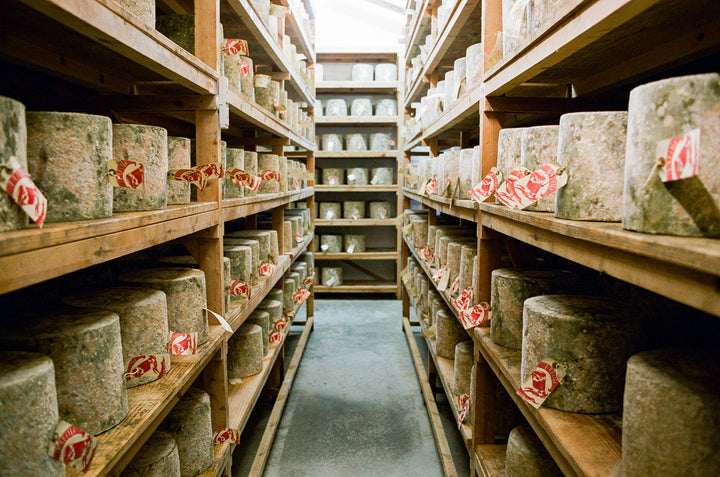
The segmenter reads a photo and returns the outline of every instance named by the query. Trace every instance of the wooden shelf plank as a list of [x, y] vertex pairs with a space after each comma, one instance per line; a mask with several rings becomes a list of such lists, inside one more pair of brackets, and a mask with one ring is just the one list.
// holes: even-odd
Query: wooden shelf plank
[[294, 40], [293, 43], [297, 48], [297, 52], [305, 56], [309, 64], [313, 64], [317, 61], [314, 46], [310, 39], [309, 34], [303, 26], [301, 15], [301, 7], [297, 1], [280, 0], [281, 5], [288, 7], [288, 13], [285, 24], [287, 34]]
[[318, 151], [314, 154], [316, 159], [328, 158], [339, 159], [363, 159], [386, 158], [397, 158], [399, 151], [395, 150], [385, 151], [341, 151], [337, 152], [331, 151]]
[[720, 317], [720, 291], [717, 286], [720, 269], [720, 242], [716, 239], [684, 237], [659, 236], [623, 230], [621, 224], [573, 221], [554, 218], [553, 214], [518, 211], [488, 203], [480, 205], [482, 224], [494, 230], [591, 268], [611, 275], [677, 301]]
[[152, 71], [197, 93], [204, 94], [217, 94], [218, 73], [201, 61], [149, 26], [145, 25], [118, 3], [112, 0], [76, 0], [72, 1], [54, 0], [18, 0], [55, 21], [87, 37], [94, 43], [106, 47], [124, 57]]
[[480, 445], [475, 447], [474, 457], [477, 474], [483, 477], [505, 477], [505, 463], [506, 445]]
[[306, 138], [299, 135], [291, 128], [289, 124], [281, 120], [254, 102], [250, 101], [246, 98], [234, 88], [230, 88], [229, 93], [229, 103], [231, 115], [231, 119], [234, 117], [240, 118], [242, 124], [246, 122], [259, 127], [279, 137], [289, 138], [292, 143], [306, 149], [311, 151], [315, 150], [314, 142]]
[[538, 411], [525, 402], [515, 391], [521, 386], [520, 375], [521, 351], [502, 347], [491, 341], [489, 328], [474, 328], [475, 342], [484, 358], [498, 377], [505, 388], [565, 475], [596, 476], [613, 474], [622, 457], [620, 419], [616, 414], [595, 415], [565, 412], [542, 407]]
[[478, 204], [472, 200], [467, 200], [443, 198], [438, 196], [427, 197], [427, 196], [418, 194], [414, 191], [407, 189], [403, 189], [403, 194], [410, 199], [420, 202], [425, 205], [441, 212], [445, 214], [473, 222], [478, 222]]
[[324, 81], [322, 82], [316, 82], [315, 86], [317, 94], [335, 93], [380, 93], [393, 94], [399, 86], [399, 82], [384, 82], [376, 81], [368, 82], [346, 81]]
[[303, 241], [290, 252], [279, 257], [275, 273], [272, 277], [268, 277], [260, 282], [258, 286], [252, 288], [251, 297], [249, 301], [233, 300], [231, 307], [226, 313], [227, 320], [234, 332], [242, 325], [247, 318], [263, 300], [269, 292], [270, 292], [300, 254], [306, 250], [306, 248], [315, 236], [311, 233], [305, 237]]
[[375, 125], [380, 126], [395, 126], [398, 122], [398, 116], [321, 116], [315, 118], [316, 125], [321, 126], [327, 125], [340, 126], [371, 126]]
[[390, 217], [386, 219], [341, 219], [327, 220], [315, 219], [315, 226], [354, 226], [358, 227], [373, 226], [396, 226], [395, 217]]
[[430, 4], [430, 0], [423, 0], [421, 7], [418, 11], [411, 28], [404, 57], [405, 63], [409, 65], [416, 50], [419, 46], [419, 40], [424, 38], [429, 32], [431, 25], [431, 17], [428, 13], [428, 9]]
[[344, 252], [340, 253], [314, 252], [314, 257], [316, 261], [323, 260], [395, 260], [398, 256], [398, 252], [394, 251], [374, 251], [370, 250], [365, 252], [351, 253]]
[[479, 107], [480, 101], [484, 99], [482, 95], [483, 91], [481, 84], [472, 90], [467, 92], [456, 101], [449, 110], [446, 111], [431, 124], [417, 137], [406, 144], [404, 148], [406, 152], [410, 151], [416, 147], [423, 145], [423, 142], [447, 132], [479, 130]]
[[197, 354], [189, 356], [172, 356], [169, 374], [158, 380], [138, 387], [128, 389], [129, 412], [127, 417], [115, 427], [97, 436], [99, 443], [92, 463], [87, 473], [82, 473], [69, 467], [66, 469], [68, 476], [87, 476], [118, 475], [147, 440], [198, 376], [221, 346], [224, 340], [224, 332], [220, 326], [211, 326], [210, 340], [198, 348]]
[[397, 293], [397, 284], [393, 282], [384, 282], [386, 283], [375, 281], [370, 282], [354, 281], [346, 281], [342, 286], [331, 286], [315, 285], [315, 293]]
[[395, 185], [373, 185], [318, 185], [314, 186], [315, 192], [387, 192], [397, 192], [399, 186]]
[[287, 193], [265, 194], [250, 197], [231, 199], [225, 199], [223, 202], [223, 221], [229, 221], [255, 214], [265, 211], [313, 196], [314, 192], [312, 186], [299, 191], [295, 191]]
[[5, 293], [117, 258], [209, 228], [219, 223], [219, 212], [215, 203], [201, 203], [188, 206], [180, 206], [158, 211], [122, 214], [108, 219], [51, 225], [36, 229], [0, 233], [1, 249], [5, 254], [5, 246], [14, 253], [0, 256], [0, 270], [21, 270], [21, 273], [0, 273], [0, 293]]

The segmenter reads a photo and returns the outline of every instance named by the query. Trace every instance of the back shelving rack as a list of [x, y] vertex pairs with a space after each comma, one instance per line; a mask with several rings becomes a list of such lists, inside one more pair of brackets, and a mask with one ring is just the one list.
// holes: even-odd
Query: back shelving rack
[[[405, 148], [406, 162], [418, 155], [417, 146], [427, 146], [434, 157], [445, 147], [481, 145], [482, 177], [496, 165], [498, 132], [505, 127], [551, 124], [564, 112], [625, 109], [630, 87], [655, 79], [713, 70], [720, 47], [720, 16], [709, 1], [683, 2], [683, 17], [677, 15], [678, 2], [671, 0], [636, 2], [625, 0], [598, 0], [567, 2], [571, 6], [547, 30], [530, 39], [517, 53], [493, 63], [491, 58], [502, 24], [502, 0], [485, 0], [471, 24], [478, 24], [485, 52], [483, 83], [444, 112], [416, 137], [409, 138]], [[489, 201], [482, 204], [420, 195], [415, 189], [404, 188], [405, 209], [414, 201], [429, 209], [431, 225], [437, 212], [477, 224], [479, 273], [474, 295], [480, 301], [490, 301], [491, 273], [499, 264], [503, 246], [518, 267], [541, 250], [638, 286], [716, 317], [720, 317], [720, 293], [716, 285], [720, 276], [720, 241], [715, 239], [646, 235], [623, 230], [620, 224], [586, 222], [556, 219], [552, 214], [512, 210]], [[498, 346], [490, 339], [488, 327], [468, 330], [475, 344], [475, 397], [468, 447], [472, 475], [504, 476], [505, 447], [495, 439], [495, 388], [505, 389], [565, 475], [613, 475], [622, 457], [621, 432], [616, 415], [585, 415], [529, 406], [515, 392], [520, 385], [520, 352]], [[458, 56], [443, 57], [443, 53], [458, 47], [456, 37], [440, 34], [422, 71], [405, 96], [404, 106], [408, 109]], [[415, 55], [425, 33], [429, 33], [439, 1], [417, 1], [419, 14], [411, 16], [406, 61]], [[421, 383], [434, 387], [437, 374], [445, 386], [442, 367], [430, 348], [430, 377], [418, 368]], [[456, 475], [441, 430], [438, 447], [446, 475]], [[408, 340], [412, 339], [408, 294], [404, 292], [403, 315]], [[464, 21], [455, 13], [474, 2], [458, 0], [446, 28], [453, 29], [453, 21]], [[407, 241], [403, 249], [404, 258], [415, 252]], [[450, 402], [455, 399], [445, 385]]]
[[[365, 233], [369, 242], [379, 240], [386, 242], [382, 248], [369, 248], [363, 253], [326, 253], [316, 248], [315, 257], [321, 264], [334, 266], [339, 262], [355, 269], [365, 279], [346, 282], [340, 286], [325, 286], [318, 284], [314, 290], [319, 293], [393, 293], [400, 297], [399, 273], [401, 266], [399, 251], [401, 237], [397, 219], [341, 219], [325, 220], [319, 217], [315, 222], [320, 229], [319, 233], [335, 233], [339, 230]], [[315, 119], [317, 134], [321, 136], [324, 132], [333, 132], [339, 127], [343, 134], [358, 133], [366, 134], [391, 128], [395, 137], [396, 149], [388, 151], [318, 151], [315, 156], [318, 160], [316, 166], [319, 171], [323, 166], [336, 168], [392, 166], [395, 178], [399, 178], [398, 167], [401, 151], [401, 130], [403, 119], [401, 113], [394, 116], [320, 116]], [[374, 99], [385, 96], [394, 98], [398, 107], [402, 104], [402, 82], [401, 77], [396, 81], [371, 81], [329, 80], [326, 66], [326, 80], [315, 83], [319, 101], [339, 96], [353, 98], [360, 96]], [[317, 184], [314, 189], [320, 194], [320, 201], [363, 200], [389, 200], [395, 204], [396, 215], [401, 215], [401, 199], [399, 181], [395, 180], [391, 185], [335, 185]], [[403, 75], [397, 52], [341, 53], [322, 53], [317, 54], [318, 61], [324, 65], [343, 64], [349, 69], [355, 63], [392, 63], [398, 65], [398, 74]], [[392, 268], [379, 270], [376, 262], [392, 263]]]
[[[283, 38], [273, 39], [247, 0], [156, 1], [158, 12], [195, 14], [195, 55], [188, 53], [113, 0], [81, 0], [70, 2], [55, 0], [11, 0], [0, 5], [0, 63], [4, 72], [0, 85], [0, 94], [22, 101], [29, 110], [53, 110], [103, 114], [116, 120], [166, 127], [171, 135], [195, 138], [198, 164], [219, 163], [221, 138], [231, 145], [283, 154], [286, 146], [295, 146], [294, 158], [305, 161], [309, 170], [314, 170], [314, 141], [300, 135], [284, 122], [230, 88], [228, 98], [231, 126], [221, 134], [218, 67], [219, 23], [234, 23], [264, 70], [286, 84], [291, 99], [305, 104], [305, 110], [312, 116], [314, 87], [304, 83], [277, 43]], [[234, 332], [276, 284], [302, 251], [308, 250], [313, 240], [312, 232], [291, 250], [283, 250], [282, 240], [276, 273], [255, 287], [250, 301], [225, 309], [223, 270], [223, 232], [225, 223], [244, 218], [247, 227], [256, 226], [259, 212], [272, 212], [273, 226], [282, 238], [283, 210], [301, 199], [313, 207], [313, 180], [304, 189], [237, 199], [223, 199], [218, 181], [210, 181], [194, 203], [155, 211], [115, 214], [109, 219], [51, 224], [0, 234], [0, 294], [6, 294], [172, 241], [182, 243], [198, 262], [205, 275], [208, 308], [224, 316]], [[191, 385], [202, 387], [210, 396], [213, 430], [231, 427], [241, 432], [263, 388], [281, 385], [284, 369], [284, 344], [273, 344], [263, 363], [263, 372], [235, 386], [227, 378], [227, 341], [232, 335], [210, 316], [210, 340], [190, 356], [173, 356], [171, 371], [158, 381], [128, 390], [129, 415], [122, 423], [98, 436], [99, 446], [87, 475], [119, 475]], [[289, 8], [286, 33], [306, 58], [311, 69], [314, 62], [313, 34], [298, 15], [302, 1], [280, 0]], [[202, 476], [229, 475], [234, 443], [215, 447], [215, 462]], [[307, 301], [307, 317], [294, 362], [296, 367], [313, 324], [313, 294]], [[261, 459], [252, 471], [259, 474], [265, 461]], [[67, 467], [68, 476], [81, 473]], [[285, 337], [290, 333], [290, 325], [283, 332]]]

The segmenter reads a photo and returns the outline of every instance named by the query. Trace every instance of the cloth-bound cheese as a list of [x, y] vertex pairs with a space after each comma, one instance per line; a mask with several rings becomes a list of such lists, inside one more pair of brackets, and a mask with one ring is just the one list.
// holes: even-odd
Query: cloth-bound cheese
[[34, 351], [50, 356], [55, 368], [55, 384], [60, 418], [94, 435], [101, 433], [113, 427], [123, 420], [128, 412], [128, 402], [123, 376], [124, 372], [119, 318], [116, 313], [110, 311], [69, 309], [60, 311], [43, 312], [18, 320], [13, 328], [3, 331], [0, 341], [4, 350]]
[[0, 355], [0, 401], [2, 408], [0, 415], [0, 435], [8, 437], [12, 435], [13, 440], [0, 447], [0, 458], [4, 475], [61, 477], [65, 476], [65, 466], [47, 453], [47, 446], [38, 444], [50, 438], [58, 421], [58, 405], [55, 387], [55, 375], [52, 359], [38, 353], [2, 351]]
[[[717, 140], [720, 128], [720, 74], [711, 73], [700, 75], [678, 77], [651, 83], [633, 89], [630, 93], [623, 201], [623, 228], [646, 233], [686, 236], [720, 237], [720, 176], [717, 172], [720, 167], [720, 145]], [[667, 159], [669, 152], [676, 156], [676, 170], [686, 164], [694, 155], [698, 163], [697, 176], [669, 182], [660, 181], [658, 162], [660, 157]], [[695, 144], [689, 140], [693, 131], [700, 134]]]
[[[536, 126], [523, 129], [521, 143], [521, 165], [531, 171], [534, 171], [544, 165], [557, 162], [559, 126]], [[527, 207], [525, 210], [532, 211], [538, 211], [553, 212], [555, 205], [555, 194], [552, 194]]]
[[138, 452], [133, 459], [123, 471], [122, 477], [180, 477], [181, 473], [180, 466], [180, 461], [178, 449], [175, 439], [171, 434], [161, 431], [156, 431], [148, 440]]
[[[97, 291], [64, 297], [63, 302], [68, 305], [79, 308], [100, 309], [109, 310], [118, 314], [120, 321], [120, 325], [124, 370], [128, 370], [128, 365], [133, 358], [144, 355], [158, 355], [167, 354], [168, 346], [168, 329], [167, 302], [165, 293], [156, 289], [136, 287], [113, 287]], [[150, 374], [146, 374], [126, 383], [129, 388], [155, 381], [158, 377]]]
[[515, 428], [510, 432], [506, 452], [505, 475], [515, 477], [561, 477], [563, 474], [557, 466], [550, 455], [529, 425], [525, 424]]
[[210, 397], [207, 393], [192, 386], [182, 397], [162, 423], [160, 429], [172, 435], [177, 444], [182, 477], [190, 477], [198, 475], [209, 468], [213, 462], [213, 433], [211, 415]]
[[142, 21], [146, 25], [151, 28], [155, 28], [156, 18], [156, 9], [155, 0], [120, 0], [120, 3], [124, 6], [127, 11]]
[[272, 327], [271, 316], [266, 307], [265, 309], [258, 308], [251, 313], [246, 320], [246, 323], [254, 324], [260, 327], [262, 331], [263, 349], [263, 356], [267, 355], [269, 351], [269, 337]]
[[453, 393], [458, 396], [469, 392], [470, 382], [470, 375], [474, 360], [473, 353], [473, 345], [472, 341], [461, 341], [456, 345], [455, 350], [453, 381]]
[[232, 247], [233, 246], [242, 246], [249, 247], [251, 251], [251, 260], [249, 280], [245, 282], [255, 287], [258, 283], [259, 277], [260, 249], [260, 242], [257, 240], [249, 239], [238, 237], [233, 237], [225, 236], [223, 239], [224, 246]]
[[[170, 170], [179, 169], [185, 169], [191, 167], [191, 140], [187, 138], [168, 136], [168, 167]], [[189, 203], [191, 199], [191, 184], [186, 182], [171, 180], [168, 181], [167, 201], [168, 205], [180, 205]]]
[[232, 380], [255, 375], [262, 371], [262, 359], [265, 354], [263, 332], [261, 327], [252, 323], [244, 323], [233, 335], [228, 341], [228, 377]]
[[617, 222], [622, 220], [622, 195], [626, 142], [627, 112], [591, 112], [564, 114], [560, 119], [557, 163], [565, 168], [568, 175], [567, 185], [556, 192], [555, 216], [563, 219]]
[[[28, 171], [27, 156], [27, 139], [26, 116], [24, 105], [18, 101], [0, 95], [0, 166], [4, 166], [9, 158], [14, 157], [24, 170]], [[28, 217], [9, 195], [4, 192], [0, 191], [0, 232], [21, 229], [28, 225]]]
[[453, 313], [446, 309], [440, 309], [435, 316], [436, 332], [436, 354], [441, 357], [449, 359], [454, 359], [455, 355], [455, 347], [459, 342], [467, 340], [468, 335], [458, 320]]
[[191, 268], [153, 268], [133, 271], [122, 274], [119, 279], [121, 283], [129, 285], [153, 288], [164, 292], [167, 299], [168, 327], [170, 332], [185, 333], [197, 333], [197, 341], [198, 347], [208, 341], [209, 337], [208, 317], [205, 310], [207, 306], [205, 276], [202, 270]]
[[[48, 201], [46, 222], [58, 222], [97, 219], [111, 217], [113, 210], [113, 189], [108, 178], [108, 162], [113, 159], [113, 129], [109, 117], [76, 113], [52, 112], [27, 112], [27, 159], [28, 173]], [[167, 145], [164, 137], [165, 167], [167, 173]], [[119, 154], [115, 154], [116, 160], [127, 159]], [[164, 174], [163, 183], [168, 182]]]
[[622, 407], [626, 363], [629, 357], [641, 348], [644, 341], [642, 310], [636, 310], [619, 302], [607, 298], [587, 296], [545, 295], [528, 298], [524, 303], [521, 375], [521, 381], [525, 382], [540, 362], [545, 359], [552, 359], [565, 366], [566, 375], [562, 383], [544, 402], [544, 406], [565, 411], [589, 413], [605, 413], [619, 411]]
[[341, 286], [343, 283], [343, 275], [341, 267], [322, 267], [322, 285], [327, 286]]

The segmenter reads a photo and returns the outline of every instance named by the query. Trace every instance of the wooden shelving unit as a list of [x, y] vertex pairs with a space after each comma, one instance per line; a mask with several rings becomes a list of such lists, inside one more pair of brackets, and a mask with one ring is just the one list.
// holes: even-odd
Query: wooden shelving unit
[[[288, 88], [289, 95], [312, 116], [314, 89], [288, 61], [278, 40], [272, 38], [247, 0], [223, 0], [215, 2], [156, 0], [158, 12], [195, 14], [195, 55], [187, 52], [113, 0], [11, 0], [0, 4], [0, 27], [4, 39], [0, 45], [0, 65], [5, 73], [0, 81], [0, 94], [22, 101], [28, 110], [53, 110], [108, 115], [116, 122], [130, 122], [165, 127], [170, 135], [195, 138], [197, 164], [220, 163], [220, 140], [226, 140], [229, 146], [283, 154], [285, 146], [295, 146], [292, 156], [314, 170], [314, 140], [304, 137], [284, 120], [272, 115], [231, 88], [228, 96], [230, 128], [220, 131], [218, 53], [219, 24], [232, 25], [248, 41], [254, 62]], [[250, 300], [225, 309], [222, 269], [224, 224], [244, 217], [247, 227], [256, 225], [256, 213], [272, 212], [274, 228], [282, 234], [282, 211], [295, 201], [304, 200], [312, 207], [315, 199], [312, 179], [305, 189], [238, 199], [223, 199], [218, 182], [212, 180], [193, 203], [148, 212], [118, 213], [107, 219], [50, 224], [0, 234], [0, 294], [25, 291], [21, 289], [171, 242], [184, 245], [205, 272], [208, 308], [224, 316], [235, 331], [281, 278], [301, 252], [309, 248], [315, 236], [311, 233], [291, 250], [281, 250], [275, 274], [253, 288]], [[152, 383], [128, 390], [130, 413], [120, 424], [98, 436], [99, 446], [87, 475], [119, 475], [190, 387], [199, 386], [210, 394], [213, 429], [235, 426], [240, 432], [269, 376], [282, 380], [284, 346], [274, 345], [261, 373], [235, 387], [228, 382], [226, 361], [227, 341], [231, 335], [210, 317], [210, 338], [193, 356], [173, 356], [169, 374]], [[312, 68], [315, 58], [310, 32], [304, 27], [299, 0], [278, 0], [289, 8], [286, 32]], [[203, 475], [228, 475], [233, 448], [219, 445], [214, 466]], [[313, 294], [307, 301], [307, 323], [312, 323]], [[67, 475], [82, 475], [69, 467]]]
[[[481, 145], [482, 176], [496, 165], [498, 132], [504, 127], [555, 124], [564, 112], [626, 109], [629, 88], [649, 80], [713, 70], [720, 47], [720, 12], [705, 0], [683, 4], [683, 16], [677, 16], [679, 2], [672, 0], [634, 2], [627, 0], [597, 0], [573, 2], [548, 30], [535, 34], [513, 55], [491, 63], [492, 53], [502, 27], [502, 0], [456, 1], [444, 30], [434, 30], [437, 1], [419, 1], [421, 15], [413, 15], [405, 58], [408, 66], [429, 33], [435, 37], [422, 70], [405, 95], [404, 104], [408, 109], [441, 77], [442, 68], [463, 55], [462, 48], [481, 41], [485, 50], [483, 83], [460, 99], [405, 144], [406, 162], [417, 153], [416, 147], [427, 145], [433, 158], [445, 147]], [[557, 219], [552, 214], [517, 211], [496, 204], [428, 197], [412, 189], [404, 189], [405, 209], [413, 201], [435, 213], [448, 215], [477, 224], [480, 270], [474, 295], [478, 301], [490, 301], [490, 274], [498, 265], [503, 242], [514, 260], [522, 264], [522, 255], [539, 249], [633, 284], [720, 318], [720, 243], [712, 239], [646, 235], [623, 230], [620, 224], [583, 222]], [[495, 395], [486, 390], [501, 386], [513, 399], [565, 475], [612, 475], [621, 457], [620, 415], [583, 415], [527, 406], [514, 392], [519, 386], [520, 352], [494, 345], [486, 328], [475, 328], [472, 333], [476, 349], [476, 397], [469, 459], [473, 475], [504, 475], [504, 446], [496, 444], [494, 422]], [[468, 30], [462, 25], [481, 24], [477, 38], [454, 33]], [[404, 243], [403, 258], [414, 252], [410, 244]], [[404, 299], [404, 316], [408, 313], [409, 301]], [[430, 268], [419, 259], [427, 274]]]
[[[399, 256], [400, 232], [396, 219], [368, 219], [354, 219], [316, 220], [314, 224], [322, 229], [316, 233], [338, 233], [337, 228], [345, 227], [362, 228], [357, 233], [362, 233], [368, 227], [382, 227], [367, 234], [368, 241], [376, 242], [375, 247], [389, 247], [391, 240], [394, 251], [384, 251], [380, 253], [319, 253], [316, 258], [327, 266], [343, 266], [343, 270], [363, 277], [359, 282], [356, 276], [346, 280], [343, 286], [326, 287], [318, 285], [315, 291], [319, 293], [394, 293], [400, 298], [399, 272], [401, 267]], [[397, 149], [390, 151], [318, 151], [315, 156], [319, 160], [318, 169], [325, 167], [342, 168], [357, 167], [389, 167], [388, 159], [392, 159], [392, 168], [399, 179], [399, 160], [403, 148], [397, 143], [400, 138], [403, 115], [393, 116], [324, 116], [316, 118], [317, 135], [333, 131], [339, 134], [385, 132], [392, 131]], [[385, 96], [395, 98], [397, 106], [402, 104], [402, 80], [386, 82], [377, 81], [361, 82], [348, 81], [352, 63], [392, 63], [397, 64], [400, 76], [402, 69], [398, 62], [398, 54], [394, 52], [376, 52], [372, 53], [318, 53], [318, 61], [325, 64], [325, 80], [317, 84], [317, 91], [322, 99], [335, 97], [354, 98], [359, 96], [372, 98], [373, 102]], [[321, 200], [335, 201], [350, 200], [377, 201], [381, 200], [395, 203], [396, 214], [400, 216], [402, 202], [397, 179], [391, 185], [317, 185], [316, 190]], [[330, 68], [339, 66], [347, 71], [332, 73]], [[364, 261], [362, 266], [354, 263], [358, 259]], [[390, 270], [387, 262], [395, 262]], [[362, 160], [362, 166], [357, 161]]]

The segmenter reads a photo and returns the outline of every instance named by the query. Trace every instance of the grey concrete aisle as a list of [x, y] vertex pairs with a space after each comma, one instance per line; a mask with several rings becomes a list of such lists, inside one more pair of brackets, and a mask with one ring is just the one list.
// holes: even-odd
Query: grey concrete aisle
[[439, 477], [442, 473], [428, 418], [405, 337], [401, 330], [401, 302], [393, 300], [316, 300], [315, 305], [315, 328], [308, 343], [276, 437], [264, 477], [337, 476], [418, 476]]

